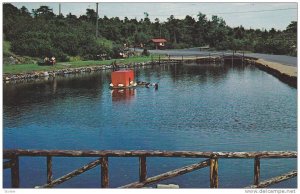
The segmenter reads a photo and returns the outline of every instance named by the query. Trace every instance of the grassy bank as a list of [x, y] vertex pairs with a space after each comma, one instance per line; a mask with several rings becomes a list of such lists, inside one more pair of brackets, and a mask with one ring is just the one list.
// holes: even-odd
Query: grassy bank
[[3, 73], [6, 74], [6, 73], [13, 74], [24, 73], [36, 71], [50, 71], [69, 68], [75, 68], [93, 66], [107, 65], [111, 65], [115, 60], [117, 64], [125, 64], [132, 63], [147, 62], [153, 60], [158, 60], [158, 55], [153, 55], [151, 56], [144, 56], [132, 57], [124, 59], [115, 59], [99, 61], [92, 60], [90, 61], [82, 61], [64, 62], [60, 62], [58, 63], [54, 66], [39, 66], [36, 64], [26, 64], [8, 65], [4, 65], [3, 68]]

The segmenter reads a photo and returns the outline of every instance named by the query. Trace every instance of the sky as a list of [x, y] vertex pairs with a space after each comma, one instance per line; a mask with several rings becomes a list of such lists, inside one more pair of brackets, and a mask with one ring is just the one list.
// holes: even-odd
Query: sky
[[[229, 27], [236, 27], [241, 25], [245, 28], [260, 29], [265, 29], [269, 30], [272, 28], [279, 30], [284, 30], [289, 25], [291, 21], [297, 21], [297, 3], [289, 3], [271, 2], [267, 3], [253, 2], [233, 2], [235, 3], [224, 2], [218, 3], [214, 2], [210, 3], [192, 2], [187, 3], [179, 2], [149, 2], [145, 3], [139, 2], [100, 2], [99, 3], [99, 16], [101, 19], [104, 15], [108, 17], [118, 17], [122, 20], [126, 15], [129, 19], [134, 18], [139, 20], [144, 17], [144, 12], [147, 12], [151, 21], [158, 17], [161, 22], [167, 21], [165, 20], [172, 15], [179, 19], [183, 19], [186, 15], [190, 15], [196, 19], [197, 14], [200, 12], [206, 15], [209, 20], [213, 14], [223, 18]], [[67, 16], [68, 12], [78, 16], [85, 14], [87, 8], [96, 10], [96, 2], [89, 3], [73, 2], [60, 2], [62, 14]], [[13, 5], [19, 8], [25, 6], [30, 11], [38, 8], [42, 5], [46, 5], [53, 9], [54, 14], [58, 14], [59, 6], [59, 2], [14, 2]]]

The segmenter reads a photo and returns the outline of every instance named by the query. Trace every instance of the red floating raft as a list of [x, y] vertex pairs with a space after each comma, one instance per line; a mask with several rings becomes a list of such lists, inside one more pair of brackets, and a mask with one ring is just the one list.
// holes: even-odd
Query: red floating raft
[[110, 87], [115, 89], [122, 88], [131, 88], [136, 86], [136, 83], [134, 81], [134, 71], [132, 70], [118, 70], [120, 71], [115, 71], [111, 73], [111, 82]]

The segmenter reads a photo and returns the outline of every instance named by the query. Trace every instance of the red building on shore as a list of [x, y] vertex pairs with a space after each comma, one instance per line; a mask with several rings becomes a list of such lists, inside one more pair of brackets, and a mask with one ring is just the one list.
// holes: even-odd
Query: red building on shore
[[155, 49], [164, 49], [165, 47], [165, 43], [168, 41], [166, 39], [160, 38], [153, 38], [155, 39], [151, 39], [151, 44], [152, 42], [155, 46]]

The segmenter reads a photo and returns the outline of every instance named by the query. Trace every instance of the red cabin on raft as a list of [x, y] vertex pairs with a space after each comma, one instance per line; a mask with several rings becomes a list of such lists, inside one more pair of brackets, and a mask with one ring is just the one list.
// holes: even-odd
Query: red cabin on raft
[[132, 70], [118, 70], [120, 71], [115, 71], [111, 73], [111, 85], [109, 85], [113, 88], [123, 88], [135, 86], [134, 83], [134, 71]]

